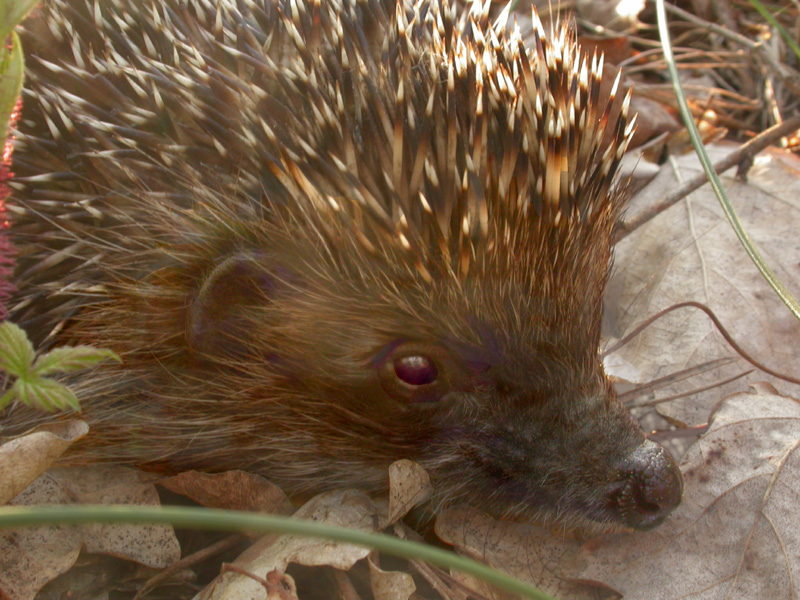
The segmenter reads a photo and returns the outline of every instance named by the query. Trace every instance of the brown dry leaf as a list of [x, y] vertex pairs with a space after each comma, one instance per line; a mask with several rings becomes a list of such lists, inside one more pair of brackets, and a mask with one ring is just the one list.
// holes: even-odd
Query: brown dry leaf
[[448, 600], [473, 600], [476, 598], [494, 600], [520, 600], [520, 596], [514, 594], [510, 592], [501, 591], [482, 580], [476, 578], [470, 575], [457, 571], [453, 571], [450, 575], [453, 582], [457, 582], [460, 585], [451, 587], [448, 591], [449, 595]]
[[298, 600], [296, 585], [292, 577], [284, 573], [273, 571], [267, 575], [266, 580], [268, 584], [267, 593], [267, 600]]
[[[89, 468], [53, 469], [48, 472], [48, 476], [56, 479], [72, 498], [74, 503], [89, 504], [160, 506], [160, 501], [150, 476], [137, 470], [121, 467], [108, 467], [95, 465]], [[180, 548], [171, 525], [157, 524], [148, 525], [136, 524], [89, 524], [82, 526], [84, 537], [84, 546], [88, 552], [106, 554], [134, 561], [153, 568], [163, 568], [180, 559]]]
[[430, 498], [433, 490], [428, 474], [421, 466], [411, 460], [399, 460], [389, 466], [389, 477], [390, 487], [388, 517], [388, 525], [393, 524], [408, 513], [413, 508]]
[[573, 600], [596, 598], [587, 586], [569, 581], [559, 575], [560, 563], [579, 548], [580, 544], [575, 541], [557, 538], [544, 529], [531, 525], [498, 521], [477, 510], [467, 507], [458, 507], [443, 512], [436, 520], [435, 530], [440, 539], [454, 546], [458, 551], [487, 564], [520, 580], [528, 582], [557, 597]]
[[286, 515], [290, 515], [295, 510], [283, 491], [262, 476], [237, 470], [216, 474], [209, 474], [196, 471], [189, 471], [158, 481], [158, 484], [174, 492], [189, 498], [205, 507]]
[[[39, 590], [50, 581], [68, 570], [75, 562], [80, 552], [82, 539], [81, 531], [76, 527], [64, 525], [0, 531], [0, 598], [8, 597], [14, 600], [33, 600]], [[46, 504], [60, 504], [69, 502], [68, 496], [58, 483], [44, 475], [12, 501], [11, 505]]]
[[[90, 525], [45, 527], [2, 532], [0, 536], [0, 588], [15, 600], [33, 598], [39, 589], [72, 566], [83, 547], [87, 552], [117, 556], [156, 568], [168, 566], [180, 558], [180, 549], [172, 528], [167, 525]], [[50, 469], [9, 503], [22, 506], [66, 504], [122, 504], [159, 505], [158, 497], [153, 484], [142, 481], [140, 472], [120, 467], [94, 467], [88, 468]]]
[[73, 442], [83, 437], [88, 431], [88, 424], [79, 420], [69, 420], [61, 422], [51, 423], [38, 427], [33, 431], [0, 445], [0, 505], [6, 504], [23, 490], [52, 465]]
[[[681, 301], [694, 300], [709, 305], [744, 350], [773, 369], [797, 376], [800, 371], [800, 324], [767, 285], [738, 242], [710, 189], [706, 185], [623, 240], [616, 248], [616, 266], [606, 296], [615, 337], [619, 337], [650, 315]], [[796, 296], [800, 291], [800, 158], [773, 149], [757, 157], [746, 184], [735, 179], [729, 171], [722, 178], [737, 212], [767, 262]], [[606, 361], [610, 372], [637, 383], [647, 382], [703, 362], [736, 355], [703, 312], [694, 308], [684, 308], [662, 318]], [[659, 406], [665, 415], [678, 422], [692, 425], [705, 423], [713, 406], [726, 395], [746, 389], [747, 383], [741, 380]], [[656, 399], [708, 386], [752, 368], [741, 358], [734, 363], [656, 391]], [[643, 206], [677, 187], [673, 170], [667, 167], [634, 200], [629, 213], [632, 217]], [[751, 374], [748, 381], [768, 380], [785, 393], [800, 397], [800, 387], [759, 372]], [[694, 155], [677, 158], [677, 170], [687, 179], [700, 170]], [[714, 161], [734, 149], [731, 145], [710, 147]]]
[[[366, 557], [370, 551], [366, 548], [320, 539], [288, 535], [269, 535], [262, 538], [241, 555], [234, 563], [239, 569], [262, 578], [272, 571], [283, 572], [290, 562], [308, 566], [328, 565], [341, 570], [348, 570], [358, 561]], [[381, 515], [372, 500], [361, 491], [342, 490], [324, 493], [313, 498], [294, 514], [298, 518], [368, 532], [375, 532], [378, 524], [386, 522], [386, 515]], [[221, 575], [198, 595], [198, 600], [266, 600], [267, 596], [263, 585], [251, 577], [237, 573], [228, 572]]]
[[663, 526], [652, 532], [609, 536], [592, 541], [582, 548], [569, 569], [577, 578], [604, 582], [623, 594], [626, 600], [669, 600], [681, 598], [727, 599], [740, 598], [777, 599], [797, 599], [800, 576], [800, 401], [774, 394], [772, 386], [761, 384], [753, 392], [734, 395], [724, 400], [714, 414], [709, 431], [686, 454], [682, 466], [687, 481], [683, 504]]
[[374, 551], [368, 557], [367, 561], [369, 568], [371, 590], [375, 600], [407, 600], [416, 592], [416, 587], [413, 578], [410, 574], [396, 571], [385, 571], [380, 568], [379, 557]]
[[[630, 112], [637, 115], [637, 128], [630, 146], [636, 148], [651, 140], [665, 133], [671, 133], [682, 130], [683, 126], [670, 109], [662, 103], [656, 100], [640, 94], [632, 95]], [[659, 156], [652, 152], [648, 156]], [[667, 139], [672, 136], [666, 136]], [[659, 148], [663, 147], [662, 143]]]
[[576, 0], [575, 6], [579, 17], [583, 20], [588, 20], [603, 30], [623, 32], [628, 32], [638, 24], [638, 16], [645, 4], [644, 0], [633, 2], [629, 0]]

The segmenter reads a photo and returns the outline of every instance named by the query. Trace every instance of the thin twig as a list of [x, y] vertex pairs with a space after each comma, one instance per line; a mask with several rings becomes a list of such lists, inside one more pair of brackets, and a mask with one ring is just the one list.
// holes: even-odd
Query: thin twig
[[164, 569], [147, 581], [138, 591], [132, 600], [141, 600], [148, 593], [162, 582], [181, 570], [187, 568], [204, 561], [241, 543], [248, 538], [242, 534], [235, 534], [226, 537], [194, 553], [183, 558]]
[[699, 388], [692, 389], [682, 393], [636, 404], [628, 405], [632, 408], [650, 407], [681, 398], [686, 397], [694, 396], [708, 390], [718, 388], [746, 376], [755, 371], [755, 369], [749, 369], [727, 379]]
[[706, 424], [688, 428], [676, 429], [672, 429], [664, 431], [658, 431], [648, 435], [648, 439], [652, 441], [661, 442], [668, 440], [670, 440], [697, 438], [707, 432], [709, 426]]
[[725, 328], [710, 308], [701, 303], [693, 301], [685, 301], [668, 307], [648, 318], [604, 352], [610, 353], [623, 346], [658, 319], [673, 311], [687, 307], [693, 307], [702, 310], [712, 321], [721, 335], [736, 352], [749, 363], [764, 372], [786, 381], [800, 385], [800, 379], [777, 372], [757, 361], [741, 348]]
[[768, 64], [786, 86], [796, 94], [800, 94], [800, 87], [798, 87], [797, 73], [790, 69], [768, 50], [763, 43], [755, 42], [740, 34], [718, 25], [711, 23], [673, 5], [665, 5], [666, 11], [726, 38], [754, 53]]
[[723, 26], [710, 22], [680, 8], [675, 5], [666, 5], [667, 12], [678, 16], [687, 21], [695, 24], [707, 30], [718, 34], [734, 42], [751, 50], [755, 50], [763, 45], [759, 42], [754, 42], [745, 36], [731, 30]]
[[[716, 173], [720, 174], [750, 158], [777, 140], [795, 131], [800, 129], [800, 115], [789, 119], [781, 124], [775, 125], [756, 136], [717, 162], [714, 166]], [[661, 201], [637, 214], [619, 227], [615, 237], [615, 243], [623, 239], [632, 232], [706, 183], [707, 179], [705, 172], [701, 172], [667, 195]]]
[[667, 384], [673, 384], [721, 367], [737, 361], [737, 357], [726, 357], [713, 360], [671, 373], [667, 375], [643, 384], [637, 386], [619, 395], [620, 400], [626, 404], [636, 397], [646, 393], [660, 388]]

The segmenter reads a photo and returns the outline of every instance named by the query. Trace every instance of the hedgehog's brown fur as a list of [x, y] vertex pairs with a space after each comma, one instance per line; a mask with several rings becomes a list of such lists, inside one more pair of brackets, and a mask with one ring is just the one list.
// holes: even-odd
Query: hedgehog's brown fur
[[[440, 502], [467, 500], [501, 515], [554, 517], [647, 526], [662, 519], [680, 498], [680, 480], [673, 462], [644, 437], [613, 393], [598, 356], [601, 298], [610, 263], [610, 234], [624, 197], [612, 180], [632, 132], [625, 98], [616, 118], [598, 95], [602, 58], [581, 55], [567, 26], [546, 35], [534, 16], [534, 38], [527, 50], [515, 29], [489, 22], [487, 1], [457, 16], [445, 4], [400, 0], [285, 0], [139, 2], [55, 0], [29, 25], [30, 73], [16, 156], [16, 243], [22, 250], [16, 318], [46, 339], [113, 348], [125, 364], [101, 369], [77, 385], [93, 430], [79, 455], [164, 468], [249, 469], [263, 473], [291, 491], [353, 485], [382, 490], [390, 461], [410, 457], [430, 469]], [[402, 353], [432, 360], [439, 376], [429, 387], [400, 384], [395, 362]]]

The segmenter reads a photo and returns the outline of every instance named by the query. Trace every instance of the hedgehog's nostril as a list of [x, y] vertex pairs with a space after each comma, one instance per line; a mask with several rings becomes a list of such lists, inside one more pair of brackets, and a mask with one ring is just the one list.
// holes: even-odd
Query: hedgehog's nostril
[[680, 503], [683, 490], [683, 479], [677, 465], [666, 450], [655, 442], [647, 441], [617, 465], [621, 476], [609, 489], [607, 498], [608, 508], [625, 524], [636, 529], [645, 530], [658, 526]]

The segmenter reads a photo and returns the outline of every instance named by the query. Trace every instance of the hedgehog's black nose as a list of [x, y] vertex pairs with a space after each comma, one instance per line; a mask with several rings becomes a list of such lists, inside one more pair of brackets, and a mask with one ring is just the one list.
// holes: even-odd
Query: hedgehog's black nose
[[607, 500], [610, 511], [618, 517], [619, 521], [635, 529], [648, 530], [661, 524], [665, 519], [680, 503], [683, 490], [683, 479], [677, 464], [663, 447], [653, 441], [646, 441], [618, 465], [620, 477], [609, 489]]

